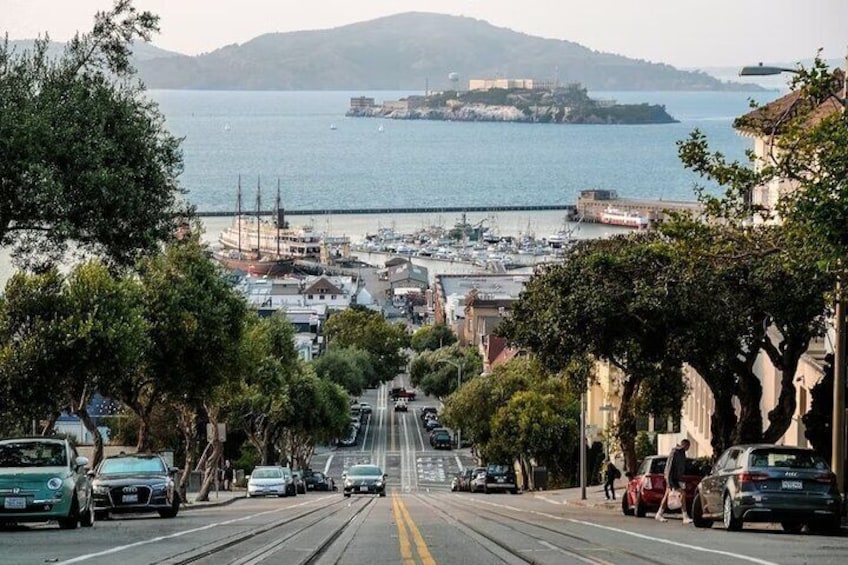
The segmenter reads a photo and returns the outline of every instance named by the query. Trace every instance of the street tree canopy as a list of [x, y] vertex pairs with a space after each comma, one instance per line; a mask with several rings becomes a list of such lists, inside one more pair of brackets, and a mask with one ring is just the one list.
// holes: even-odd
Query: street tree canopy
[[71, 248], [96, 254], [117, 265], [128, 265], [160, 248], [161, 242], [171, 237], [178, 216], [190, 212], [182, 205], [177, 179], [183, 168], [179, 141], [164, 129], [164, 120], [155, 103], [145, 99], [143, 86], [136, 80], [129, 59], [132, 40], [148, 40], [158, 29], [158, 18], [148, 12], [138, 12], [129, 0], [117, 0], [111, 11], [97, 13], [92, 32], [75, 36], [58, 59], [47, 55], [48, 38], [37, 40], [33, 50], [17, 53], [6, 42], [0, 43], [0, 246], [12, 246], [16, 260], [23, 265], [58, 259]]

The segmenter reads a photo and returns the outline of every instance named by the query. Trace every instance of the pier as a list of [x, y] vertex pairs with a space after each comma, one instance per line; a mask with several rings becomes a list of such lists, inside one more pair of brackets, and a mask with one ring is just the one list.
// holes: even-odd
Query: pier
[[[318, 209], [281, 209], [286, 216], [352, 215], [383, 214], [408, 214], [431, 213], [493, 212], [532, 211], [567, 211], [569, 216], [574, 216], [577, 212], [577, 207], [573, 204], [554, 204], [552, 205], [518, 205], [496, 206], [459, 206], [425, 207], [375, 208]], [[235, 211], [199, 211], [196, 216], [203, 217], [230, 217], [238, 215]], [[259, 216], [276, 216], [277, 212], [273, 210], [259, 211]], [[243, 212], [243, 215], [257, 216], [255, 212]]]

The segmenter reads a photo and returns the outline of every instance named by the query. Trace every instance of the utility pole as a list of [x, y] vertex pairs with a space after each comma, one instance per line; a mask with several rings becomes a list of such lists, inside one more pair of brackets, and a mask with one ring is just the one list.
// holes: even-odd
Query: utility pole
[[581, 500], [587, 500], [586, 491], [586, 408], [586, 392], [582, 392], [581, 397], [580, 422], [579, 471], [579, 479], [581, 491]]

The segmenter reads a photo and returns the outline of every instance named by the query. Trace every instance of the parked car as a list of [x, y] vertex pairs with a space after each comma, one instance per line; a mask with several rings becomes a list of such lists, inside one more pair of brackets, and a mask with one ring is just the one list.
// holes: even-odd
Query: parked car
[[732, 446], [721, 455], [711, 473], [703, 478], [697, 489], [692, 509], [693, 522], [696, 527], [705, 528], [711, 527], [714, 521], [722, 521], [728, 531], [740, 530], [745, 522], [779, 522], [786, 532], [797, 533], [806, 525], [811, 532], [839, 533], [841, 522], [841, 499], [836, 480], [826, 461], [810, 449], [766, 444]]
[[446, 431], [439, 431], [431, 436], [430, 440], [431, 446], [435, 449], [443, 449], [452, 450], [452, 442], [450, 434]]
[[57, 520], [61, 529], [74, 529], [79, 525], [90, 528], [94, 523], [94, 507], [90, 481], [85, 471], [89, 459], [77, 455], [77, 451], [65, 438], [12, 438], [0, 440], [0, 523], [19, 523]]
[[472, 477], [470, 483], [470, 491], [475, 493], [480, 492], [485, 492], [486, 482], [486, 467], [475, 467], [472, 473]]
[[485, 479], [484, 492], [487, 494], [498, 491], [508, 491], [514, 494], [519, 494], [514, 467], [510, 464], [490, 464], [486, 466], [485, 475]]
[[343, 491], [344, 497], [349, 497], [353, 494], [377, 494], [382, 497], [386, 495], [385, 488], [386, 476], [379, 466], [362, 464], [362, 465], [352, 465], [343, 476], [344, 481], [343, 486]]
[[431, 432], [437, 428], [438, 428], [442, 427], [441, 423], [435, 418], [431, 418], [433, 419], [428, 420], [426, 424], [425, 425], [425, 429], [429, 432]]
[[427, 406], [428, 407], [423, 407], [419, 409], [419, 417], [423, 425], [426, 419], [428, 414], [433, 414], [431, 415], [436, 416], [439, 410], [435, 407]]
[[335, 490], [334, 480], [330, 477], [319, 471], [306, 470], [304, 480], [307, 491], [311, 490], [316, 491], [330, 491]]
[[457, 474], [455, 478], [457, 482], [457, 486], [456, 490], [463, 492], [471, 492], [471, 482], [473, 478], [474, 469], [470, 468], [465, 468], [464, 470]]
[[277, 466], [257, 466], [253, 471], [249, 477], [247, 485], [247, 496], [250, 497], [274, 495], [279, 497], [288, 496], [293, 496], [297, 494], [293, 475], [288, 468]]
[[372, 412], [372, 408], [370, 404], [366, 403], [360, 403], [359, 408], [360, 406], [360, 413], [370, 415]]
[[304, 474], [302, 470], [298, 469], [294, 470], [294, 468], [291, 472], [295, 486], [296, 494], [306, 494], [306, 484], [304, 478]]
[[132, 454], [114, 456], [104, 459], [93, 472], [92, 487], [95, 513], [98, 518], [106, 518], [111, 513], [137, 513], [156, 512], [163, 518], [172, 518], [178, 515], [180, 504], [180, 498], [175, 485], [174, 477], [178, 469], [169, 467], [161, 456], [154, 454]]
[[407, 400], [403, 398], [399, 398], [399, 399], [395, 401], [394, 407], [394, 411], [397, 412], [401, 411], [406, 412], [408, 411], [408, 405]]
[[[622, 512], [626, 515], [635, 515], [642, 518], [649, 512], [656, 512], [665, 494], [666, 484], [664, 473], [667, 460], [667, 456], [647, 456], [642, 462], [636, 474], [626, 473], [628, 481], [621, 499]], [[687, 458], [683, 477], [687, 503], [687, 512], [691, 511], [691, 504], [695, 494], [695, 490], [703, 475], [697, 461], [691, 458]], [[679, 512], [679, 510], [669, 510], [669, 512]]]
[[357, 434], [355, 428], [351, 427], [347, 436], [344, 437], [339, 440], [339, 445], [345, 447], [349, 447], [357, 445]]

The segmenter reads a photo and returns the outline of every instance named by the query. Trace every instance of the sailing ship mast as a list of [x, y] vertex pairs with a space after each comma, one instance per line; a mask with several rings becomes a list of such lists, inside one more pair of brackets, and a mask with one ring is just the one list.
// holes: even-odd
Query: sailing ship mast
[[238, 240], [238, 257], [241, 257], [242, 253], [241, 236], [242, 216], [241, 218], [242, 201], [242, 197], [240, 179], [240, 174], [238, 178], [237, 203], [236, 219], [237, 224]]
[[277, 216], [276, 227], [276, 249], [277, 257], [280, 257], [280, 223], [281, 223], [279, 218], [281, 202], [280, 189], [280, 180], [278, 177], [277, 188], [277, 193], [275, 203], [275, 208], [274, 212]]
[[260, 179], [258, 176], [257, 181], [256, 210], [256, 217], [257, 239], [257, 258], [261, 257], [261, 227], [260, 222], [261, 206], [260, 183]]

